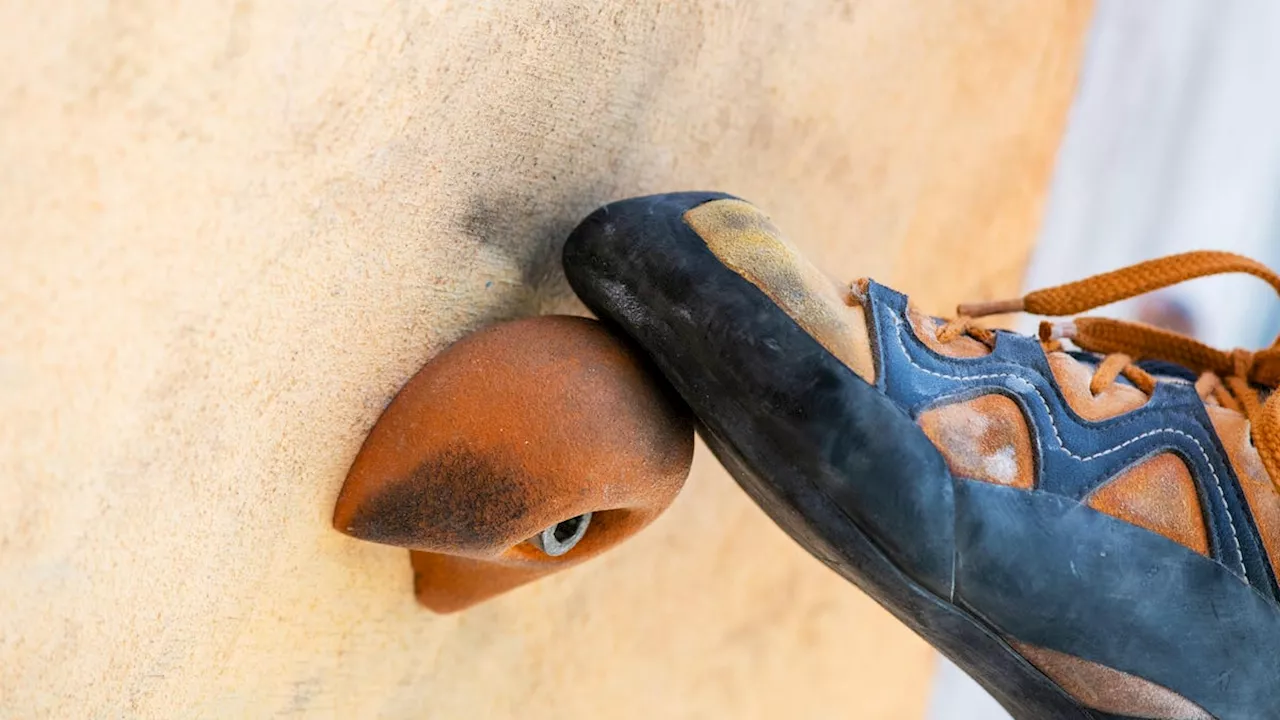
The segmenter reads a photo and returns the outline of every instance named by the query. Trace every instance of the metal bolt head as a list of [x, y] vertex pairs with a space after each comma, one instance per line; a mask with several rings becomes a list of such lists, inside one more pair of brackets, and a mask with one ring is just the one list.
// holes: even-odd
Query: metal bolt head
[[530, 543], [537, 547], [549, 556], [555, 557], [563, 555], [573, 548], [584, 536], [590, 523], [592, 512], [587, 512], [548, 527], [537, 535], [530, 539]]

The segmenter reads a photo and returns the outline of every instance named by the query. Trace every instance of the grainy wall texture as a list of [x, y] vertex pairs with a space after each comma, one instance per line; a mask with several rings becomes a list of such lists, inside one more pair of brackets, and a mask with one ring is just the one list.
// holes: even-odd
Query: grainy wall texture
[[610, 198], [674, 189], [719, 188], [755, 200], [834, 276], [872, 275], [914, 292], [929, 309], [1017, 289], [1072, 94], [1090, 7], [1074, 0], [976, 0], [515, 2], [299, 0], [53, 2], [18, 0], [0, 6], [0, 689], [0, 717], [860, 718], [911, 719], [922, 713], [932, 660], [927, 648], [856, 591], [806, 556], [753, 507], [701, 447], [686, 491], [655, 525], [607, 556], [456, 616], [436, 617], [414, 604], [406, 552], [350, 540], [329, 528], [331, 508], [349, 463], [385, 402], [423, 362], [465, 332], [498, 319], [555, 310], [579, 311], [558, 270], [557, 245], [580, 216]]

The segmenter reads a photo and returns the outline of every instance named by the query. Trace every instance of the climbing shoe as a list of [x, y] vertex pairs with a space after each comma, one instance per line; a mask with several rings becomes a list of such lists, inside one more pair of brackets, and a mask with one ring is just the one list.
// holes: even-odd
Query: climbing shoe
[[1012, 300], [961, 305], [956, 318], [943, 321], [920, 312], [901, 294], [867, 279], [838, 284], [808, 263], [758, 208], [718, 193], [677, 193], [612, 202], [587, 217], [569, 236], [562, 255], [568, 279], [588, 308], [632, 337], [694, 411], [706, 444], [763, 510], [813, 555], [862, 589], [973, 676], [1019, 720], [1147, 718], [1168, 720], [1280, 718], [1280, 607], [1275, 565], [1280, 556], [1280, 401], [1269, 392], [1280, 382], [1280, 349], [1225, 352], [1153, 326], [1092, 317], [1042, 323], [1038, 338], [986, 327], [976, 318], [1015, 311], [1062, 318], [1203, 275], [1240, 271], [1261, 278], [1280, 291], [1280, 277], [1256, 262], [1228, 253], [1201, 252], [1152, 261]]

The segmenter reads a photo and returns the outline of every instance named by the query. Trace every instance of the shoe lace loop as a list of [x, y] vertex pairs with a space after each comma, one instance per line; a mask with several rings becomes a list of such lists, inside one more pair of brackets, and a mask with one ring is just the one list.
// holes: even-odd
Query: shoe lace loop
[[[1251, 438], [1274, 485], [1280, 492], [1280, 393], [1270, 392], [1280, 386], [1280, 336], [1268, 347], [1255, 352], [1241, 349], [1223, 352], [1185, 335], [1140, 323], [1099, 317], [1079, 317], [1063, 322], [1042, 321], [1038, 334], [1046, 352], [1061, 349], [1061, 340], [1069, 340], [1080, 349], [1104, 355], [1091, 380], [1090, 391], [1098, 395], [1122, 376], [1148, 395], [1155, 391], [1156, 379], [1134, 363], [1147, 359], [1177, 363], [1200, 374], [1195, 386], [1202, 399], [1214, 398], [1220, 405], [1243, 412], [1249, 421]], [[1229, 273], [1246, 273], [1266, 281], [1280, 296], [1280, 275], [1252, 259], [1228, 252], [1198, 251], [1151, 260], [1070, 283], [1031, 292], [1021, 298], [960, 304], [956, 318], [948, 322], [938, 331], [938, 339], [946, 343], [966, 334], [993, 348], [995, 333], [975, 322], [978, 317], [1019, 311], [1050, 317], [1074, 315], [1199, 277]]]

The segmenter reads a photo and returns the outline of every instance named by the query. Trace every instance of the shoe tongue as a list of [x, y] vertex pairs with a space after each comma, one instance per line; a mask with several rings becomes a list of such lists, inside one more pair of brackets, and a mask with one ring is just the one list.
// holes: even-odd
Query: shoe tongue
[[[1190, 369], [1180, 364], [1161, 360], [1144, 360], [1136, 363], [1137, 366], [1158, 379], [1170, 379], [1192, 383], [1196, 382], [1198, 375]], [[1067, 353], [1076, 360], [1084, 364], [1095, 367], [1102, 361], [1102, 357], [1094, 353], [1077, 350], [1072, 350]], [[1121, 375], [1116, 381], [1129, 385], [1133, 385]]]
[[1145, 360], [1135, 363], [1138, 367], [1154, 376], [1159, 377], [1179, 379], [1194, 383], [1197, 379], [1197, 374], [1188, 368], [1176, 363], [1160, 360]]
[[1098, 365], [1101, 361], [1102, 357], [1093, 353], [1081, 350], [1067, 350], [1065, 353], [1080, 363], [1092, 366]]

